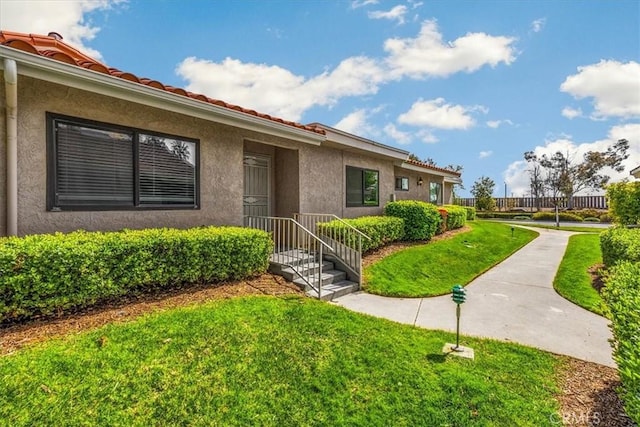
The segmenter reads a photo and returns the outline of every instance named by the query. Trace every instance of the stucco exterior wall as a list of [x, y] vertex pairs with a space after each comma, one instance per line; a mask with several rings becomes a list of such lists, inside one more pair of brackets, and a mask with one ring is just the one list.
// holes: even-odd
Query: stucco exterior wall
[[[452, 203], [452, 184], [448, 183], [445, 183], [443, 177], [396, 167], [394, 171], [396, 177], [409, 177], [409, 191], [395, 190], [396, 200], [419, 200], [429, 202], [430, 200], [430, 182], [439, 183], [443, 185], [443, 204], [448, 204]], [[417, 183], [421, 176], [423, 183], [420, 187]], [[394, 180], [394, 189], [395, 187], [395, 178]]]
[[0, 236], [6, 235], [6, 211], [7, 207], [6, 202], [7, 198], [6, 187], [6, 105], [5, 84], [3, 73], [0, 72]]
[[[300, 208], [302, 212], [319, 213], [328, 213], [347, 218], [369, 215], [378, 215], [382, 213], [384, 205], [389, 201], [394, 187], [393, 161], [382, 159], [333, 148], [321, 147], [301, 147], [300, 152]], [[373, 207], [346, 207], [346, 166], [360, 167], [379, 171], [379, 206]]]
[[[18, 93], [19, 101], [18, 153], [19, 163], [19, 234], [46, 233], [56, 231], [66, 232], [78, 229], [95, 230], [117, 230], [122, 228], [169, 227], [189, 227], [203, 225], [242, 225], [243, 168], [242, 164], [243, 144], [246, 138], [271, 144], [294, 144], [288, 140], [198, 119], [51, 83], [20, 76]], [[46, 207], [46, 112], [54, 113], [182, 136], [200, 140], [200, 209], [178, 210], [140, 210], [73, 212], [47, 212]]]
[[[397, 200], [414, 200], [429, 201], [429, 188], [427, 175], [413, 171], [396, 167], [394, 170], [394, 189], [395, 187], [395, 177], [407, 177], [409, 181], [409, 187], [408, 191], [398, 190], [393, 190]], [[417, 183], [420, 177], [422, 177], [423, 183], [420, 187]]]

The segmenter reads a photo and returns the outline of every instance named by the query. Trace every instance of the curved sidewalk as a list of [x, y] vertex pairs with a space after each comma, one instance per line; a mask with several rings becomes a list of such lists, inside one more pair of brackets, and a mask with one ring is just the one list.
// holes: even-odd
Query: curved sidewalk
[[[540, 236], [514, 254], [467, 285], [467, 302], [462, 305], [460, 326], [462, 334], [516, 342], [584, 360], [614, 367], [611, 348], [608, 341], [611, 337], [607, 319], [583, 309], [559, 296], [553, 288], [553, 280], [564, 253], [570, 235], [575, 233], [553, 230], [538, 229]], [[360, 292], [335, 299], [335, 303], [351, 310], [425, 328], [455, 331], [456, 322], [455, 307], [450, 295], [430, 298], [390, 298]]]

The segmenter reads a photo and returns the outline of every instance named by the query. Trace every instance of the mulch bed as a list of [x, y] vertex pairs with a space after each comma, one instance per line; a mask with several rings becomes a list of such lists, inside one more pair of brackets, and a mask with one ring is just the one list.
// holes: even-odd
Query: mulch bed
[[[198, 285], [146, 294], [64, 315], [39, 319], [0, 327], [0, 355], [8, 355], [27, 345], [100, 327], [106, 324], [129, 321], [148, 313], [202, 303], [209, 301], [251, 295], [305, 295], [298, 287], [278, 275], [264, 274], [252, 279], [208, 285]], [[583, 426], [631, 427], [635, 425], [624, 413], [623, 405], [614, 390], [621, 384], [615, 369], [562, 356], [566, 361], [564, 369], [559, 373], [561, 392], [558, 398], [561, 408], [560, 414], [550, 422], [558, 425]], [[429, 242], [394, 243], [363, 257], [363, 265], [368, 266], [389, 255], [405, 248], [425, 244]], [[466, 227], [434, 237], [431, 241], [445, 239], [470, 229]]]

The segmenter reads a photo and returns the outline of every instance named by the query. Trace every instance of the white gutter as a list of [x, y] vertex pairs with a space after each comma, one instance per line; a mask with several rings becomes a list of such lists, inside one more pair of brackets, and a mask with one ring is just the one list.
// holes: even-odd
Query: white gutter
[[4, 46], [0, 46], [0, 57], [13, 60], [20, 63], [20, 75], [31, 77], [128, 101], [207, 120], [281, 137], [287, 138], [317, 146], [327, 139], [324, 135], [292, 126], [194, 99], [116, 77], [18, 50]]
[[6, 169], [6, 234], [9, 236], [15, 236], [18, 232], [18, 218], [17, 201], [18, 197], [17, 174], [17, 66], [16, 61], [11, 59], [5, 58], [3, 63], [4, 69], [5, 91], [6, 97], [6, 144], [7, 148]]

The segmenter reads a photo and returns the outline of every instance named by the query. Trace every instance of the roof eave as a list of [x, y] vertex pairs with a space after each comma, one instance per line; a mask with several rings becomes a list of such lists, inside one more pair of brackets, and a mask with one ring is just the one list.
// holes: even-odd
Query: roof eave
[[395, 159], [393, 160], [404, 162], [409, 154], [409, 152], [404, 150], [393, 147], [364, 138], [320, 123], [310, 123], [309, 126], [315, 126], [325, 130], [327, 142], [332, 142], [346, 148], [370, 153], [374, 153], [384, 157]]
[[[0, 57], [15, 60], [18, 65], [18, 74], [104, 95], [150, 106], [206, 120], [286, 138], [318, 146], [326, 139], [324, 135], [250, 115], [224, 107], [219, 106], [122, 79], [112, 76], [17, 50], [0, 45]], [[0, 70], [4, 67], [0, 61]]]
[[418, 172], [427, 173], [432, 175], [441, 176], [449, 179], [453, 182], [457, 183], [461, 182], [461, 178], [460, 178], [459, 174], [453, 172], [449, 173], [442, 171], [425, 167], [412, 164], [407, 162], [403, 162], [400, 166], [401, 168]]

